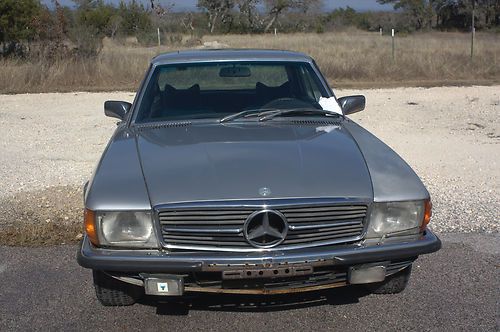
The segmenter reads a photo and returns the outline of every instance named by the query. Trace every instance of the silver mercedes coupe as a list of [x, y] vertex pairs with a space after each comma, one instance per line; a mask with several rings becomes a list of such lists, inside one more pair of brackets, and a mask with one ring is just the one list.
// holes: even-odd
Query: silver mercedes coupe
[[154, 57], [132, 104], [121, 101], [105, 101], [105, 114], [119, 119], [117, 127], [84, 191], [84, 214], [85, 234], [78, 253], [78, 264], [92, 270], [97, 297], [104, 306], [131, 305], [145, 295], [178, 297], [191, 292], [250, 294], [276, 294], [312, 291], [359, 284], [376, 293], [399, 293], [406, 287], [413, 263], [418, 256], [440, 250], [441, 242], [427, 227], [431, 217], [430, 195], [414, 171], [389, 147], [347, 117], [365, 108], [365, 98], [361, 96], [336, 97], [311, 57], [297, 52], [270, 50], [199, 50], [168, 53]]

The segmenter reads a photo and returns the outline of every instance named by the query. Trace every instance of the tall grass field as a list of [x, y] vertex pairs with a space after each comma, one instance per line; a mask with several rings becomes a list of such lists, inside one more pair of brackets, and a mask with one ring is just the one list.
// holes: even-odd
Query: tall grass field
[[[234, 48], [250, 48], [283, 49], [303, 52], [313, 57], [326, 77], [334, 87], [419, 86], [467, 84], [492, 84], [500, 82], [500, 34], [486, 33], [476, 33], [474, 55], [471, 60], [471, 35], [463, 33], [422, 33], [404, 36], [395, 36], [395, 57], [392, 56], [392, 41], [390, 36], [381, 36], [377, 33], [350, 31], [346, 32], [317, 34], [215, 35], [206, 36], [191, 48], [203, 48], [212, 45]], [[135, 90], [143, 76], [150, 59], [159, 53], [189, 48], [181, 41], [168, 46], [154, 47], [147, 47], [110, 40], [106, 40], [100, 54], [94, 58], [71, 58], [50, 62], [44, 59], [28, 60], [0, 60], [0, 93], [18, 93], [64, 91]], [[184, 41], [190, 37], [185, 35]]]

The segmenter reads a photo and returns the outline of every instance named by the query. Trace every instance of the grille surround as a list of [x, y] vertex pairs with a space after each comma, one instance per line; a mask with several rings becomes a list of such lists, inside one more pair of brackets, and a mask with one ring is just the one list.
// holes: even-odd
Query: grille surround
[[[168, 204], [155, 207], [155, 213], [157, 232], [162, 247], [174, 251], [208, 251], [249, 252], [291, 250], [339, 244], [345, 244], [357, 242], [365, 236], [370, 206], [369, 202], [349, 199], [321, 199], [319, 200], [286, 200], [200, 202]], [[289, 228], [287, 236], [280, 245], [270, 248], [255, 248], [244, 238], [244, 228], [247, 218], [253, 213], [261, 210], [274, 210], [285, 215]]]

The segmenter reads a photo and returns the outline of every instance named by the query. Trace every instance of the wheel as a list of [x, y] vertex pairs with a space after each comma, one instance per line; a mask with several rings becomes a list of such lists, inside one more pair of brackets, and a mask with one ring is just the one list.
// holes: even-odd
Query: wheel
[[127, 306], [132, 305], [143, 296], [143, 291], [140, 287], [123, 282], [112, 277], [101, 271], [93, 270], [93, 278], [96, 295], [101, 304], [105, 306]]
[[366, 285], [366, 286], [372, 293], [377, 294], [396, 294], [402, 292], [406, 287], [410, 278], [412, 266], [410, 266], [399, 272], [386, 278], [383, 282], [370, 284]]

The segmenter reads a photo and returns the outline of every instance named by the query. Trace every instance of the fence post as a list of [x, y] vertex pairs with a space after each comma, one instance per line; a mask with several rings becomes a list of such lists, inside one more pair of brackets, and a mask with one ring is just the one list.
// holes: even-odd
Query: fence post
[[277, 36], [277, 28], [274, 28], [274, 35]]
[[159, 48], [161, 45], [160, 30], [158, 26], [157, 30], [158, 46]]
[[395, 59], [395, 31], [393, 28], [391, 33], [392, 37], [392, 58], [394, 62]]
[[470, 57], [471, 55], [471, 61], [473, 61], [474, 53], [474, 48], [475, 30], [475, 1], [473, 1], [472, 14], [472, 19], [471, 38], [471, 52]]
[[383, 34], [383, 28], [378, 29], [380, 30], [380, 36], [384, 35]]

